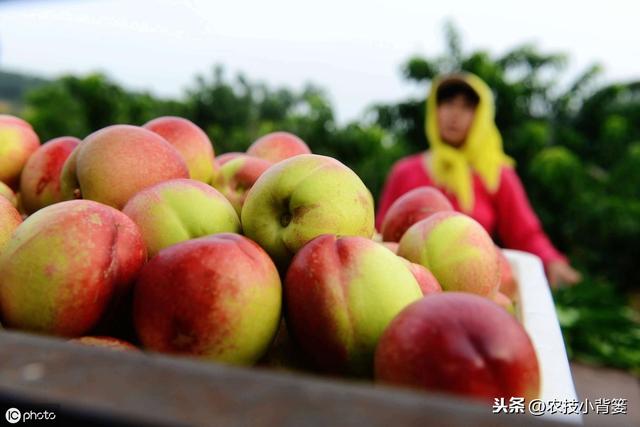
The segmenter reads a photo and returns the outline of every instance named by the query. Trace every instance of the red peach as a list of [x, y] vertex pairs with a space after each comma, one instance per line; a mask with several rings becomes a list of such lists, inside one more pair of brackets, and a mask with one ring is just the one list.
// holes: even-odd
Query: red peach
[[184, 118], [172, 116], [165, 116], [154, 119], [142, 126], [156, 133], [161, 136], [177, 149], [184, 159], [189, 170], [190, 178], [210, 184], [214, 181], [217, 174], [217, 169], [214, 163], [214, 152], [212, 142], [204, 131], [194, 123]]
[[540, 370], [535, 350], [529, 337], [522, 325], [511, 315], [491, 301], [473, 294], [454, 292], [447, 292], [424, 298], [408, 306], [393, 320], [380, 339], [375, 356], [375, 376], [378, 381], [432, 391], [449, 393], [470, 397], [492, 403], [495, 398], [523, 397], [527, 400], [538, 398], [540, 391]]
[[264, 159], [273, 163], [301, 154], [311, 154], [311, 151], [305, 142], [295, 135], [287, 132], [274, 132], [263, 136], [257, 140], [248, 148], [247, 153], [249, 155]]
[[23, 207], [27, 213], [32, 213], [44, 207], [64, 200], [60, 186], [60, 176], [63, 165], [77, 145], [81, 142], [78, 138], [67, 136], [53, 139], [40, 146], [29, 158], [23, 170], [20, 181], [20, 189]]
[[282, 289], [277, 269], [264, 250], [251, 240], [236, 234], [222, 233], [178, 243], [163, 250], [145, 265], [136, 284], [134, 299], [134, 321], [137, 333], [144, 347], [156, 351], [196, 356], [215, 361], [237, 364], [253, 364], [265, 354], [277, 331], [281, 317]]

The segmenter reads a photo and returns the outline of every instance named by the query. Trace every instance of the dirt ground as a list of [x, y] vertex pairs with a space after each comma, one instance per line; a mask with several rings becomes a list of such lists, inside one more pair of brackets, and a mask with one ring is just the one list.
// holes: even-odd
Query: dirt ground
[[613, 369], [596, 367], [573, 362], [571, 366], [576, 391], [580, 400], [589, 399], [590, 403], [600, 398], [618, 398], [627, 399], [627, 415], [603, 415], [589, 414], [584, 417], [585, 426], [627, 425], [632, 426], [640, 426], [640, 379], [623, 371]]

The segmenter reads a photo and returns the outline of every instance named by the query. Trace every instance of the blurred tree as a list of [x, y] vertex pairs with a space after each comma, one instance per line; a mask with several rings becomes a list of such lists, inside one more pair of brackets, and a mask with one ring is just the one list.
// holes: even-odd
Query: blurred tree
[[178, 102], [158, 99], [147, 93], [130, 92], [110, 80], [103, 74], [96, 73], [81, 77], [68, 75], [42, 85], [27, 94], [24, 116], [31, 123], [43, 142], [58, 136], [68, 135], [83, 138], [91, 132], [111, 124], [120, 123], [140, 125], [157, 116], [168, 114], [183, 115], [187, 110]]

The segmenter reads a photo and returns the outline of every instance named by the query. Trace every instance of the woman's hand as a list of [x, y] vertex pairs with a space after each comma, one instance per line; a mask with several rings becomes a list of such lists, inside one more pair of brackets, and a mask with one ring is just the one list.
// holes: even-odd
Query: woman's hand
[[564, 285], [574, 285], [578, 283], [582, 280], [582, 275], [565, 261], [561, 260], [550, 262], [547, 267], [547, 276], [551, 287], [554, 288], [560, 287]]

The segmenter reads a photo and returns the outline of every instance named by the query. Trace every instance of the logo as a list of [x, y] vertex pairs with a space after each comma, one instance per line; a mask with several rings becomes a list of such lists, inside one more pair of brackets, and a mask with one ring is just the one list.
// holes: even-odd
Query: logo
[[21, 411], [15, 408], [10, 408], [6, 411], [5, 415], [6, 421], [12, 424], [14, 424], [20, 422], [21, 418]]

